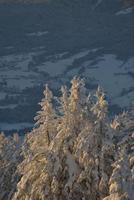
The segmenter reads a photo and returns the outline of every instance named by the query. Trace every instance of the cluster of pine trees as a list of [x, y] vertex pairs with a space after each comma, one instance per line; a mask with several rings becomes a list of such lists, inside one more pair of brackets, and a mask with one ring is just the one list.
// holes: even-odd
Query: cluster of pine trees
[[[94, 95], [87, 95], [84, 81], [74, 76], [69, 90], [65, 85], [61, 89], [61, 97], [55, 99], [52, 94], [47, 85], [44, 92], [44, 97], [40, 103], [41, 109], [35, 118], [36, 122], [35, 126], [31, 132], [25, 135], [23, 140], [16, 134], [12, 137], [7, 137], [3, 134], [0, 134], [0, 200], [134, 200], [134, 128], [133, 113], [125, 112], [117, 116], [112, 121], [108, 115], [108, 105], [103, 90], [99, 87]], [[56, 106], [54, 106], [54, 100], [57, 100]]]

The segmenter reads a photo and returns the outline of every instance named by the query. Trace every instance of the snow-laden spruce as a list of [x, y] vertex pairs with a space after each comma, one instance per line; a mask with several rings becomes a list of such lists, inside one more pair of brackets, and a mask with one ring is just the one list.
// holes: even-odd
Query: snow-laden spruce
[[[55, 108], [53, 104], [55, 99], [47, 84], [44, 91], [44, 96], [40, 104], [41, 106], [41, 111], [37, 112], [35, 127], [32, 131], [25, 136], [25, 139], [21, 149], [21, 154], [23, 158], [21, 163], [17, 161], [17, 170], [12, 173], [19, 176], [13, 188], [12, 196], [9, 188], [9, 196], [5, 198], [8, 200], [133, 200], [134, 190], [134, 136], [133, 131], [134, 129], [133, 116], [127, 113], [116, 116], [112, 122], [108, 115], [108, 106], [103, 89], [99, 87], [93, 96], [88, 94], [85, 85], [84, 80], [76, 77], [75, 76], [71, 82], [71, 87], [63, 86], [61, 88], [61, 95], [59, 98], [59, 106]], [[1, 187], [1, 195], [5, 191]], [[125, 147], [126, 151], [122, 149]], [[1, 198], [0, 198], [0, 200], [6, 200]], [[0, 181], [2, 176], [0, 175]]]
[[12, 137], [6, 137], [2, 132], [0, 135], [0, 200], [10, 200], [16, 189], [17, 182], [18, 182], [20, 177], [18, 173], [17, 168], [18, 164], [22, 161], [22, 157], [20, 153], [21, 151], [21, 145], [20, 147], [21, 141], [18, 135], [19, 134], [14, 134], [14, 136]]
[[107, 197], [103, 199], [105, 200], [129, 200], [134, 199], [133, 183], [132, 174], [130, 166], [130, 164], [126, 148], [125, 149], [125, 145], [120, 153], [119, 158], [113, 165], [114, 168], [111, 176], [109, 182], [110, 188], [109, 186], [110, 195]]

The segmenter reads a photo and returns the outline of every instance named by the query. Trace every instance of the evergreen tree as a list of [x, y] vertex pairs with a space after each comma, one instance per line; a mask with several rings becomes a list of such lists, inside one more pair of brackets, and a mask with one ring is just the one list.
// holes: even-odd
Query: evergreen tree
[[44, 186], [44, 182], [45, 180], [43, 178], [45, 175], [44, 169], [47, 162], [46, 158], [47, 154], [47, 151], [50, 144], [54, 138], [57, 132], [57, 116], [55, 110], [53, 109], [52, 100], [53, 96], [47, 85], [46, 86], [44, 93], [44, 97], [40, 103], [41, 107], [41, 111], [38, 112], [36, 117], [35, 118], [36, 121], [35, 128], [26, 136], [24, 144], [22, 148], [23, 152], [24, 158], [23, 162], [19, 165], [18, 170], [22, 177], [18, 185], [17, 191], [14, 196], [13, 200], [33, 199], [38, 200], [42, 195], [42, 199], [46, 198], [43, 195], [42, 191]]
[[[58, 133], [53, 142], [53, 146], [52, 144], [51, 149], [55, 152], [56, 149], [57, 153], [57, 158], [60, 167], [59, 170], [60, 175], [60, 179], [58, 179], [57, 175], [52, 172], [51, 173], [52, 176], [51, 177], [52, 180], [56, 181], [58, 190], [57, 189], [58, 194], [59, 192], [58, 199], [62, 199], [64, 196], [64, 199], [71, 199], [75, 196], [75, 192], [73, 190], [73, 186], [79, 171], [79, 166], [77, 162], [76, 163], [76, 158], [74, 154], [75, 148], [75, 141], [84, 126], [83, 121], [83, 114], [86, 98], [83, 80], [75, 77], [74, 78], [71, 82], [71, 88], [69, 92], [66, 87], [62, 87], [61, 108], [60, 106], [61, 114], [61, 122], [58, 127]], [[53, 195], [52, 198], [54, 198]]]
[[[11, 160], [7, 159], [12, 151], [14, 144], [17, 144], [18, 139], [17, 135], [10, 139], [1, 134], [0, 152], [6, 152], [1, 154], [2, 158], [0, 161], [0, 176], [1, 190], [0, 197], [10, 200], [95, 200], [132, 200], [133, 194], [134, 167], [133, 156], [134, 158], [133, 149], [134, 143], [132, 129], [133, 131], [133, 117], [127, 113], [117, 116], [111, 124], [108, 114], [108, 105], [103, 91], [99, 86], [95, 94], [96, 98], [87, 98], [84, 80], [74, 77], [71, 83], [71, 87], [69, 90], [65, 85], [61, 89], [60, 106], [56, 108], [58, 115], [52, 105], [53, 99], [52, 92], [49, 90], [47, 84], [44, 93], [44, 97], [40, 103], [41, 109], [35, 118], [36, 122], [36, 126], [30, 133], [26, 134], [24, 142], [21, 149], [21, 155], [23, 155], [23, 159], [21, 163], [18, 158], [13, 173], [8, 174], [12, 168], [14, 161], [14, 156], [11, 156]], [[3, 188], [7, 180], [9, 181], [8, 189]], [[127, 151], [119, 151], [125, 146], [127, 147]], [[15, 184], [11, 191], [11, 182]], [[4, 144], [10, 143], [9, 148]], [[9, 194], [7, 197], [7, 190]]]
[[20, 156], [21, 151], [20, 147], [21, 141], [18, 135], [16, 134], [15, 133], [14, 137], [6, 137], [2, 132], [0, 135], [0, 199], [3, 200], [10, 200], [12, 196], [16, 189], [17, 182], [19, 181], [20, 176], [17, 171], [17, 167], [18, 165], [22, 160], [21, 154]]
[[134, 191], [132, 187], [132, 176], [130, 167], [129, 162], [128, 156], [126, 150], [126, 148], [123, 148], [120, 153], [119, 160], [116, 161], [113, 166], [114, 167], [113, 172], [112, 174], [109, 182], [110, 188], [109, 193], [110, 191], [110, 196], [109, 196], [103, 199], [106, 200], [132, 200], [134, 197]]
[[48, 146], [55, 135], [56, 133], [55, 129], [56, 131], [56, 114], [54, 109], [52, 105], [52, 101], [53, 95], [51, 91], [49, 89], [47, 84], [44, 92], [43, 91], [44, 97], [40, 103], [39, 103], [41, 106], [41, 111], [38, 112], [36, 117], [35, 118], [36, 122], [37, 121], [35, 125], [39, 128], [38, 131], [38, 132], [42, 132], [43, 133], [43, 137], [46, 138], [47, 144]]
[[91, 109], [96, 117], [96, 119], [93, 127], [94, 143], [94, 154], [93, 152], [96, 162], [97, 171], [98, 177], [98, 182], [96, 182], [97, 185], [98, 183], [96, 192], [97, 196], [96, 199], [103, 198], [108, 192], [108, 184], [109, 178], [111, 174], [112, 170], [111, 165], [114, 160], [114, 146], [112, 140], [114, 134], [114, 130], [110, 127], [110, 123], [108, 117], [108, 104], [106, 100], [105, 99], [105, 93], [104, 93], [102, 88], [100, 87], [98, 87], [98, 88], [95, 95], [96, 97], [96, 102]]

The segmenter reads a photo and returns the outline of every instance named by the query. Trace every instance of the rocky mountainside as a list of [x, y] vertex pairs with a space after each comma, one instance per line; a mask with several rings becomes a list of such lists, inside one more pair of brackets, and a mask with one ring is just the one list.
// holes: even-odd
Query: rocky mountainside
[[70, 79], [75, 75], [83, 76], [86, 78], [87, 86], [90, 92], [97, 88], [98, 84], [102, 86], [108, 94], [111, 114], [119, 111], [125, 108], [129, 108], [133, 107], [134, 95], [134, 25], [133, 21], [134, 15], [134, 9], [133, 5], [127, 4], [117, 0], [75, 0], [71, 1], [61, 0], [50, 1], [43, 3], [33, 4], [15, 3], [17, 4], [0, 3], [0, 42], [1, 46], [0, 51], [0, 130], [15, 128], [20, 129], [32, 126], [32, 120], [38, 108], [37, 103], [41, 97], [44, 83], [48, 83], [56, 95], [61, 84], [69, 84]]

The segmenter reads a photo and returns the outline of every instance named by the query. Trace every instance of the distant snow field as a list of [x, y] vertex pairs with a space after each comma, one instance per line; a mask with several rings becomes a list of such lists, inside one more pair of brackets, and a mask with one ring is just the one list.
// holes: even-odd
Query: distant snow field
[[[31, 64], [33, 61], [33, 57], [38, 54], [36, 52], [32, 52], [28, 54], [22, 55], [14, 55], [4, 56], [0, 58], [0, 99], [3, 99], [7, 93], [11, 90], [13, 95], [13, 91], [21, 91], [27, 87], [32, 87], [40, 83], [41, 76], [42, 72], [47, 72], [50, 76], [50, 82], [53, 82], [54, 87], [59, 84], [56, 79], [53, 79], [58, 76], [60, 80], [60, 76], [61, 76], [68, 80], [69, 77], [73, 75], [77, 75], [80, 68], [81, 67], [85, 68], [84, 69], [83, 75], [88, 78], [91, 78], [95, 84], [99, 84], [105, 89], [113, 104], [118, 104], [123, 107], [128, 106], [133, 102], [134, 98], [134, 90], [131, 89], [134, 87], [134, 58], [129, 59], [125, 62], [121, 60], [117, 59], [116, 55], [110, 55], [108, 54], [101, 56], [96, 57], [94, 60], [88, 59], [88, 55], [92, 52], [92, 53], [98, 51], [96, 48], [91, 50], [85, 50], [73, 55], [68, 54], [68, 52], [64, 52], [60, 54], [56, 54], [52, 56], [47, 58], [47, 61], [35, 66], [37, 70], [35, 72]], [[77, 67], [73, 68], [74, 61], [80, 60], [84, 58], [81, 65]], [[124, 94], [123, 92], [124, 91], [128, 94]], [[67, 69], [69, 70], [64, 74]]]
[[45, 71], [49, 73], [51, 77], [52, 75], [53, 77], [63, 73], [65, 69], [69, 66], [73, 64], [73, 62], [75, 59], [79, 59], [87, 55], [88, 55], [89, 51], [88, 49], [88, 51], [84, 51], [77, 54], [73, 56], [72, 56], [69, 58], [57, 60], [57, 63], [55, 60], [54, 62], [50, 61], [43, 63], [43, 65], [42, 66], [38, 66], [38, 69], [41, 71]]
[[132, 72], [134, 72], [134, 67], [133, 69], [134, 63], [134, 58], [130, 59], [125, 63], [122, 61], [117, 59], [115, 55], [105, 55], [99, 59], [101, 59], [101, 61], [95, 65], [94, 64], [94, 69], [89, 63], [89, 66], [86, 66], [86, 69], [85, 76], [89, 76], [95, 79], [96, 81], [96, 83], [98, 83], [108, 92], [108, 96], [112, 99], [112, 103], [115, 104], [120, 104], [121, 107], [127, 106], [133, 102], [134, 95], [134, 91], [127, 95], [121, 96], [122, 90], [124, 89], [128, 90], [130, 88], [134, 86], [134, 78], [132, 78], [129, 74], [130, 70]]
[[0, 123], [0, 130], [6, 131], [15, 130], [19, 130], [27, 128], [25, 127], [29, 128], [33, 127], [33, 124], [31, 123]]

